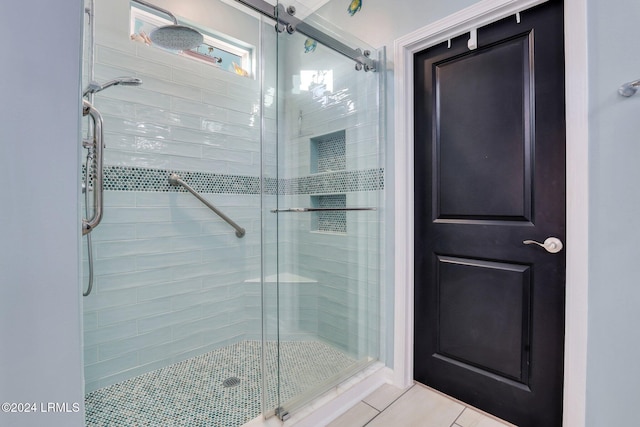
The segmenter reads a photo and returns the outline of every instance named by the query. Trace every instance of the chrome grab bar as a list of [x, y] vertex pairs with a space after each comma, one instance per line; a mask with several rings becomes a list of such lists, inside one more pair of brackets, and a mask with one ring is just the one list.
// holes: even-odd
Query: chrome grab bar
[[168, 179], [170, 185], [175, 186], [181, 185], [183, 187], [225, 221], [230, 225], [236, 230], [236, 236], [241, 239], [245, 234], [245, 229], [241, 227], [227, 216], [215, 207], [205, 199], [190, 186], [182, 180], [180, 176], [174, 173], [171, 173]]
[[[101, 221], [103, 213], [103, 120], [101, 115], [97, 109], [87, 100], [83, 100], [83, 116], [89, 115], [94, 123], [93, 142], [95, 149], [95, 172], [93, 184], [94, 191], [93, 204], [93, 215], [91, 219], [82, 218], [82, 234], [85, 235], [91, 232]], [[91, 173], [87, 167], [86, 174]], [[86, 187], [84, 191], [90, 191]]]
[[341, 207], [337, 207], [335, 208], [295, 208], [279, 209], [275, 209], [271, 210], [272, 213], [289, 212], [293, 212], [297, 213], [306, 212], [329, 211], [375, 211], [378, 209], [374, 207], [357, 207], [353, 208]]

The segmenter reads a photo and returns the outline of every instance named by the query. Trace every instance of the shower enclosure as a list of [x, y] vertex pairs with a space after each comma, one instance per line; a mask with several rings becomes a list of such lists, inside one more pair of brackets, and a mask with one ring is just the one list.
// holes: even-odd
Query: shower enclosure
[[[95, 92], [88, 100], [103, 117], [103, 221], [83, 239], [85, 294], [90, 280], [93, 288], [83, 299], [86, 409], [87, 426], [174, 425], [239, 426], [259, 416], [286, 418], [305, 404], [381, 358], [381, 211], [384, 183], [381, 148], [382, 82], [383, 54], [337, 29], [301, 5], [229, 0], [154, 1], [150, 4], [128, 0], [86, 0], [84, 87], [96, 87], [124, 76], [143, 82], [138, 86], [119, 84]], [[204, 35], [203, 43], [190, 51], [171, 51], [154, 45], [148, 36], [154, 28], [174, 23], [162, 10], [175, 14], [180, 24], [194, 28]], [[95, 162], [89, 136], [82, 154], [88, 200], [95, 191]], [[93, 126], [88, 123], [84, 132], [90, 134]]]

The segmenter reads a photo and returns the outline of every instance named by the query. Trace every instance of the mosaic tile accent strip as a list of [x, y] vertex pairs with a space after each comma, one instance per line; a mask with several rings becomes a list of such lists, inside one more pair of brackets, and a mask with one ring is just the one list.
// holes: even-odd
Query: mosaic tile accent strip
[[285, 187], [283, 185], [283, 180], [278, 180], [277, 178], [273, 178], [265, 177], [263, 181], [265, 190], [265, 194], [269, 195], [284, 194], [278, 192]]
[[[261, 183], [258, 177], [172, 170], [116, 166], [104, 166], [104, 190], [109, 191], [145, 191], [168, 192], [186, 192], [184, 188], [171, 186], [168, 182], [168, 178], [171, 173], [175, 173], [198, 192], [207, 193], [248, 194], [261, 194]], [[262, 183], [266, 194], [273, 195], [285, 195], [335, 193], [384, 190], [384, 168], [353, 171], [343, 171], [318, 174], [296, 178], [287, 179], [265, 178]], [[82, 178], [83, 182], [86, 167], [82, 166]]]
[[[260, 414], [262, 380], [261, 375], [261, 341], [242, 341], [207, 353], [92, 392], [85, 396], [86, 427], [176, 426], [193, 427], [234, 427], [242, 425]], [[276, 409], [278, 384], [275, 377], [278, 367], [277, 353], [280, 353], [280, 382], [281, 400], [285, 402], [339, 372], [352, 366], [356, 361], [343, 353], [323, 343], [315, 341], [281, 342], [279, 348], [276, 342], [266, 342], [267, 381], [269, 385], [267, 407]], [[237, 377], [241, 383], [232, 387], [225, 387], [225, 380]]]
[[291, 195], [302, 194], [327, 194], [342, 193], [362, 191], [384, 190], [384, 169], [373, 169], [353, 171], [343, 171], [327, 173], [282, 180], [279, 190], [279, 194]]
[[104, 186], [105, 190], [122, 191], [150, 191], [171, 192], [186, 191], [181, 187], [171, 186], [168, 182], [168, 178], [171, 173], [175, 173], [198, 192], [209, 193], [256, 194], [260, 194], [260, 181], [257, 177], [196, 172], [167, 170], [116, 166], [106, 166], [105, 171]]

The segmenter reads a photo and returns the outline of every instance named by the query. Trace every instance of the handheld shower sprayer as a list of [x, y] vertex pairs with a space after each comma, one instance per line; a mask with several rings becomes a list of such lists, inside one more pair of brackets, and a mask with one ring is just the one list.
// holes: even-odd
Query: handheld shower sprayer
[[142, 84], [142, 82], [139, 78], [131, 77], [120, 77], [113, 80], [107, 82], [102, 85], [95, 81], [91, 81], [83, 93], [83, 97], [85, 97], [89, 94], [94, 94], [115, 85], [138, 86]]

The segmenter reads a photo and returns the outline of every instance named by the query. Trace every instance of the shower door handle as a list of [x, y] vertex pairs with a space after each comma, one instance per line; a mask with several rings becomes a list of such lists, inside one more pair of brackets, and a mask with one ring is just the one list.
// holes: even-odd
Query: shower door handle
[[[90, 103], [86, 100], [83, 100], [83, 116], [89, 115], [93, 121], [94, 127], [93, 137], [94, 141], [93, 144], [95, 148], [95, 173], [93, 185], [94, 190], [93, 203], [93, 214], [91, 219], [82, 218], [82, 234], [85, 235], [91, 232], [101, 221], [103, 213], [103, 153], [104, 149], [103, 142], [103, 120], [101, 115], [97, 109]], [[87, 169], [85, 172], [87, 174], [91, 172]], [[85, 191], [89, 191], [88, 187]]]

